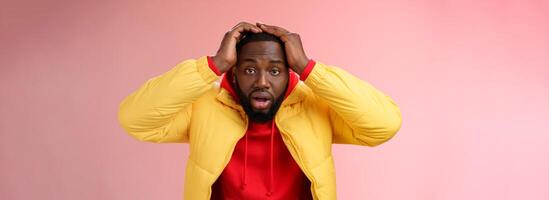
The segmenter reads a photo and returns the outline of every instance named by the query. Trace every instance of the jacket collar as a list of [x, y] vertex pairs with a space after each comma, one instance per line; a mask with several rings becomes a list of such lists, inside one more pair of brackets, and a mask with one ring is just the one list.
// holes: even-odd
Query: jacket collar
[[[223, 75], [221, 83], [220, 90], [216, 98], [218, 100], [224, 104], [232, 108], [243, 112], [243, 109], [239, 102], [238, 96], [235, 90], [231, 84], [233, 80], [232, 71], [230, 70]], [[299, 82], [299, 78], [297, 74], [290, 69], [289, 76], [288, 87], [285, 94], [281, 107], [297, 103], [303, 100], [303, 92], [299, 91], [299, 87], [297, 87]]]

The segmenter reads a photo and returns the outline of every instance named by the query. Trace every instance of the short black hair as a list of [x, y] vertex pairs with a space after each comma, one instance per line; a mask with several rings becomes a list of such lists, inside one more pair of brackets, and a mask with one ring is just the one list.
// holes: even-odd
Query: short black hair
[[258, 33], [249, 32], [245, 32], [240, 41], [237, 43], [236, 47], [237, 53], [240, 52], [241, 48], [246, 44], [251, 42], [264, 41], [271, 41], [279, 43], [284, 50], [284, 45], [282, 41], [277, 37], [271, 34], [266, 33], [262, 32]]

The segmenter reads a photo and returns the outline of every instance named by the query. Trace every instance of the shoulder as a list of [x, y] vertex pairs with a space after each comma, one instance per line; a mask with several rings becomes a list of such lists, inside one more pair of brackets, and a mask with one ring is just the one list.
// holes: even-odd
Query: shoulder
[[326, 106], [324, 102], [317, 96], [311, 88], [307, 86], [304, 82], [300, 81], [296, 86], [292, 92], [292, 95], [289, 96], [295, 95], [295, 98], [299, 99], [296, 101], [302, 102], [303, 105], [309, 107], [324, 107]]

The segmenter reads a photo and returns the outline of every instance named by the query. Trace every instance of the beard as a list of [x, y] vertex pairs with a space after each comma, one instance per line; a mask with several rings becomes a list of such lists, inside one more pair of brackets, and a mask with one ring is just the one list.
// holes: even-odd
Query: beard
[[[250, 120], [254, 122], [259, 122], [259, 123], [271, 121], [273, 119], [281, 105], [284, 99], [284, 96], [286, 92], [287, 86], [286, 87], [281, 95], [276, 98], [273, 98], [273, 103], [267, 112], [254, 111], [251, 105], [250, 100], [251, 97], [244, 94], [243, 93], [238, 85], [238, 81], [235, 81], [233, 88], [235, 88], [241, 104], [245, 112]], [[250, 95], [255, 92], [265, 90], [263, 89], [257, 89], [251, 92], [250, 91]]]

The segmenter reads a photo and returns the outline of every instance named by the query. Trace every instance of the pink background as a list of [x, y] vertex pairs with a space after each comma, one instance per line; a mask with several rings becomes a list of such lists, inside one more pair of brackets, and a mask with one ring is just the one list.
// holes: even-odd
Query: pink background
[[376, 148], [342, 145], [334, 146], [339, 199], [425, 200], [438, 199], [549, 199], [549, 13], [549, 2], [540, 0], [488, 0], [406, 1], [402, 0], [318, 2], [312, 1], [282, 1], [278, 2], [238, 1], [219, 3], [212, 1], [146, 1], [142, 0], [78, 1], [59, 0], [29, 1], [3, 0], [0, 9], [0, 200], [43, 199], [51, 200], [144, 199], [181, 199], [188, 145], [140, 143], [132, 139], [119, 127], [116, 117], [119, 102], [149, 78], [165, 72], [182, 60], [215, 53], [223, 34], [239, 21], [262, 22], [282, 26], [301, 35], [308, 55], [316, 60], [341, 67], [370, 82], [395, 99], [403, 111], [404, 122], [402, 128], [393, 140]]

